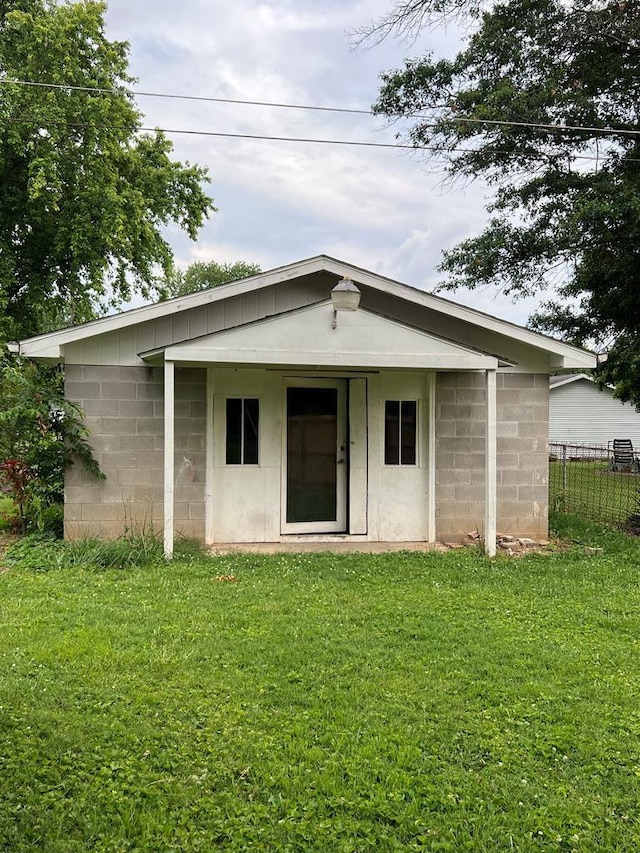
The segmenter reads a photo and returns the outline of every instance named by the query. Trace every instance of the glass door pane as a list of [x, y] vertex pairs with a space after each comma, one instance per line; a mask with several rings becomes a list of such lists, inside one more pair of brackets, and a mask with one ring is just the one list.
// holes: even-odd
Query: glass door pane
[[338, 388], [307, 387], [288, 387], [287, 392], [287, 494], [286, 523], [337, 521], [337, 456], [338, 422]]

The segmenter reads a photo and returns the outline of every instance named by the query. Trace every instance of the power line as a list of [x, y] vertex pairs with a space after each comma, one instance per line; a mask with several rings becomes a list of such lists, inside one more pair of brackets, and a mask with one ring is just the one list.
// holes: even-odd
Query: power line
[[[159, 132], [169, 135], [187, 135], [207, 137], [299, 143], [361, 147], [423, 151], [432, 151], [442, 153], [455, 153], [470, 154], [481, 153], [481, 149], [465, 148], [448, 148], [444, 151], [436, 146], [416, 145], [401, 143], [388, 143], [353, 140], [328, 139], [308, 137], [297, 137], [195, 130], [176, 128], [166, 128], [141, 126], [136, 130], [146, 132]], [[86, 129], [93, 128], [107, 130], [123, 129], [117, 125], [64, 122], [43, 122], [38, 119], [20, 118], [11, 118], [6, 120], [15, 123], [32, 123], [40, 127], [52, 126], [73, 129]], [[602, 157], [574, 154], [573, 159], [598, 162]], [[495, 149], [493, 153], [506, 156], [521, 156], [519, 152]], [[625, 158], [625, 162], [640, 162], [640, 158]]]
[[[555, 132], [584, 132], [593, 134], [616, 135], [640, 136], [640, 129], [619, 129], [607, 127], [601, 128], [577, 125], [556, 125], [540, 123], [485, 119], [461, 117], [453, 117], [449, 119], [441, 119], [440, 122], [455, 123], [459, 122], [468, 123], [476, 123], [499, 126], [518, 127], [533, 129], [547, 130]], [[419, 117], [419, 114], [412, 114], [407, 117]]]
[[[378, 115], [371, 110], [287, 103], [190, 95], [133, 90], [79, 86], [0, 78], [0, 84], [10, 84], [22, 86], [103, 94], [129, 94], [141, 97], [145, 97], [250, 106], [255, 106], [306, 111], [314, 111], [373, 116]], [[576, 125], [556, 124], [455, 116], [448, 119], [440, 119], [438, 123], [461, 123], [545, 130], [553, 132], [576, 132], [609, 135], [621, 135], [636, 136], [640, 135], [640, 129], [630, 129]], [[399, 118], [420, 118], [422, 113], [409, 113]], [[433, 109], [447, 109], [447, 104], [434, 105]], [[436, 126], [436, 123], [425, 123], [425, 126]]]
[[334, 107], [248, 100], [215, 97], [153, 92], [138, 90], [131, 90], [78, 86], [63, 84], [58, 84], [0, 78], [0, 83], [43, 88], [60, 89], [101, 94], [131, 94], [136, 96], [180, 100], [240, 105], [245, 105], [300, 110], [330, 112], [365, 115], [375, 115], [371, 110]]
[[[140, 126], [137, 130], [145, 132], [161, 132], [165, 134], [172, 134], [268, 141], [311, 143], [393, 149], [416, 150], [416, 146], [404, 143], [389, 143], [348, 140], [282, 136], [211, 131], [185, 129], [181, 128], [165, 128]], [[52, 126], [73, 129], [83, 129], [94, 128], [106, 130], [114, 130], [121, 129], [121, 126], [116, 125], [50, 121], [45, 123], [39, 119], [22, 117], [5, 119], [10, 122], [22, 124], [31, 123], [40, 127]], [[434, 146], [419, 146], [417, 150], [439, 150]], [[459, 152], [465, 149], [454, 149]]]

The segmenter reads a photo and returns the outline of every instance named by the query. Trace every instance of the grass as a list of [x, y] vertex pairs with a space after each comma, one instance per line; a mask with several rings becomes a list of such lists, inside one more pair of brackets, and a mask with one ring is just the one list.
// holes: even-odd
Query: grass
[[0, 574], [0, 849], [4, 851], [353, 851], [628, 851], [640, 849], [640, 649], [640, 553], [637, 540], [561, 516], [562, 536], [572, 544], [568, 551], [491, 561], [468, 549], [441, 554], [236, 556], [212, 559], [191, 554], [166, 565], [152, 559], [145, 567], [106, 568], [97, 560], [73, 566], [39, 546], [42, 557]]
[[0, 531], [11, 531], [18, 530], [20, 526], [20, 522], [18, 510], [13, 500], [9, 497], [0, 493]]
[[606, 459], [593, 462], [581, 461], [569, 461], [566, 465], [566, 482], [564, 478], [562, 461], [551, 461], [549, 471], [550, 495], [550, 504], [568, 512], [582, 514], [599, 521], [624, 524], [630, 515], [639, 511], [640, 488], [640, 477], [636, 474], [610, 471]]

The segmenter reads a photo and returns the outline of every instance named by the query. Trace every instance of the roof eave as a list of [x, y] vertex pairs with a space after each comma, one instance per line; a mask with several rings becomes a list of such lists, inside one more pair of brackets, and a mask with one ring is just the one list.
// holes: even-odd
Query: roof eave
[[117, 314], [95, 320], [76, 326], [21, 340], [19, 344], [21, 354], [36, 357], [45, 350], [49, 356], [60, 351], [61, 345], [108, 332], [115, 331], [138, 323], [152, 320], [175, 314], [255, 290], [257, 286], [261, 288], [324, 269], [325, 256], [318, 256], [280, 267], [270, 271], [187, 295], [127, 310]]
[[575, 370], [592, 369], [597, 366], [597, 356], [589, 351], [571, 347], [570, 353], [561, 353], [557, 352], [553, 353], [550, 362], [550, 366], [552, 370], [567, 369]]

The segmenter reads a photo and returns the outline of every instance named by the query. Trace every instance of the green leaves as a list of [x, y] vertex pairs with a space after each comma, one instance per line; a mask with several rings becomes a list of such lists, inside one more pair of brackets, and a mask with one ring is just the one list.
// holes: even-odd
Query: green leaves
[[196, 262], [188, 266], [184, 272], [178, 270], [174, 271], [167, 281], [166, 286], [169, 296], [176, 297], [218, 286], [218, 285], [258, 274], [261, 270], [259, 266], [248, 262], [240, 261], [233, 263], [219, 263], [215, 261], [208, 262]]
[[[216, 208], [203, 189], [207, 169], [171, 161], [172, 144], [160, 133], [140, 134], [141, 116], [128, 89], [133, 79], [128, 75], [128, 44], [108, 41], [104, 33], [104, 3], [89, 1], [57, 5], [53, 0], [25, 0], [21, 3], [0, 4], [0, 123], [0, 185], [4, 186], [0, 209], [0, 294], [5, 308], [0, 334], [5, 339], [24, 337], [91, 318], [108, 307], [118, 306], [136, 289], [148, 298], [156, 292], [158, 282], [172, 271], [172, 252], [162, 233], [162, 226], [175, 221], [194, 239], [205, 218]], [[24, 85], [18, 81], [95, 89], [91, 91]]]
[[487, 231], [446, 253], [442, 266], [449, 288], [493, 285], [513, 296], [531, 294], [552, 287], [559, 295], [545, 304], [533, 320], [535, 326], [580, 344], [609, 350], [609, 360], [600, 372], [601, 381], [616, 382], [619, 395], [640, 405], [640, 369], [633, 350], [640, 327], [639, 291], [640, 269], [640, 21], [636, 4], [614, 0], [505, 0], [499, 4], [459, 3], [454, 0], [426, 0], [397, 6], [400, 17], [420, 7], [424, 22], [437, 22], [439, 14], [482, 9], [483, 13], [471, 30], [466, 45], [453, 60], [437, 60], [429, 56], [407, 61], [403, 70], [385, 73], [376, 111], [410, 120], [409, 138], [416, 144], [432, 147], [439, 158], [446, 157], [450, 176], [482, 177], [497, 188]]
[[0, 461], [13, 463], [4, 469], [2, 481], [20, 508], [21, 518], [26, 518], [30, 525], [42, 526], [49, 505], [62, 503], [64, 494], [64, 470], [74, 463], [83, 464], [91, 473], [100, 478], [104, 477], [93, 455], [79, 407], [64, 398], [64, 381], [62, 372], [57, 368], [6, 358], [0, 364]]

